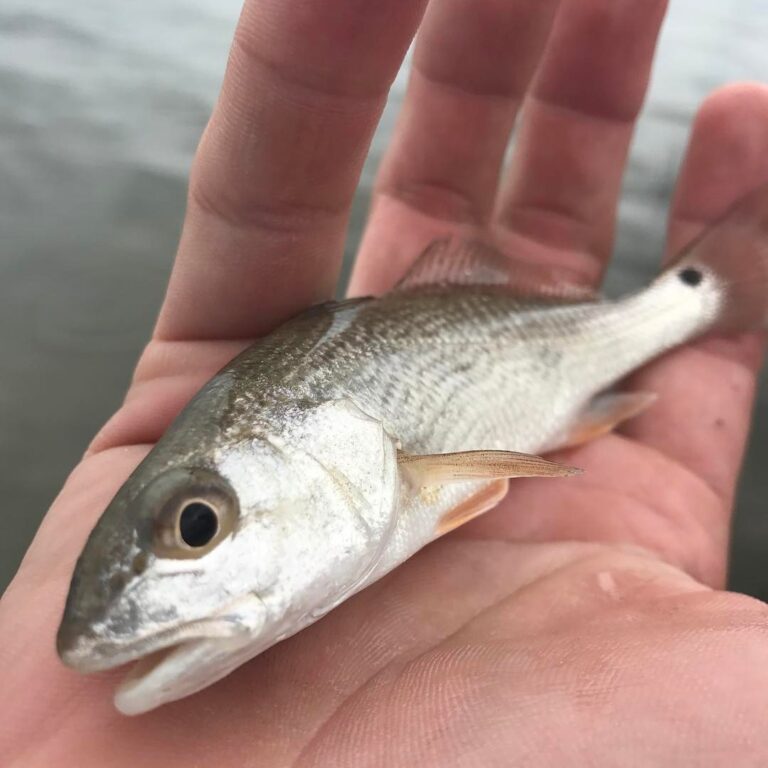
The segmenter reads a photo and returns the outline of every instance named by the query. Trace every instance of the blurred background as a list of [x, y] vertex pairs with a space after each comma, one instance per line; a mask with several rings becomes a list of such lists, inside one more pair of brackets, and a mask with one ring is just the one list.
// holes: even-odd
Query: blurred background
[[[106, 3], [102, 0], [4, 0], [0, 5], [0, 492], [0, 592], [10, 580], [45, 511], [95, 431], [120, 402], [136, 358], [152, 327], [171, 265], [182, 217], [189, 162], [217, 93], [241, 0], [132, 0], [128, 3]], [[765, 0], [672, 0], [656, 63], [651, 92], [635, 140], [620, 213], [621, 229], [607, 290], [612, 295], [641, 286], [653, 274], [662, 248], [667, 205], [694, 111], [708, 91], [731, 80], [756, 79], [768, 82], [768, 9]], [[768, 386], [764, 377], [736, 515], [731, 572], [731, 587], [768, 600], [768, 473], [761, 471], [768, 459]], [[406, 72], [400, 72], [362, 178], [347, 247], [347, 267], [361, 231], [373, 177], [405, 87]]]

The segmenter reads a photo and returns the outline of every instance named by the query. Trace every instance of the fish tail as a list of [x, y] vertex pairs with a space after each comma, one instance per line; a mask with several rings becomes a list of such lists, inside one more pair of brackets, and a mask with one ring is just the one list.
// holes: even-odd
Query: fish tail
[[692, 290], [709, 288], [717, 293], [717, 306], [711, 325], [712, 330], [731, 332], [768, 327], [768, 184], [753, 192], [741, 200], [718, 222], [708, 229], [686, 249], [665, 274], [673, 273], [675, 277]]

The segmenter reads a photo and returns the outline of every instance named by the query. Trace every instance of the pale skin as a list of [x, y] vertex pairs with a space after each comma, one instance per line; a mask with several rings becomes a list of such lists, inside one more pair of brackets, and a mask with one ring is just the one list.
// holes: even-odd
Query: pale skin
[[[351, 766], [676, 766], [765, 765], [768, 761], [768, 608], [757, 600], [723, 591], [734, 487], [743, 453], [763, 343], [757, 334], [703, 341], [668, 355], [635, 375], [626, 388], [656, 391], [658, 404], [616, 433], [555, 457], [587, 471], [578, 479], [515, 481], [503, 506], [436, 543], [316, 624], [257, 658], [203, 693], [137, 718], [121, 717], [110, 703], [117, 672], [87, 678], [63, 667], [55, 656], [54, 638], [73, 565], [88, 532], [114, 492], [192, 394], [248, 341], [334, 291], [353, 191], [386, 93], [424, 10], [424, 0], [247, 0], [220, 99], [194, 162], [187, 217], [167, 297], [124, 404], [96, 438], [51, 509], [0, 606], [0, 686], [5, 704], [0, 724], [0, 762], [4, 766]], [[435, 0], [425, 16], [405, 108], [379, 177], [376, 197], [352, 281], [353, 294], [388, 290], [426, 242], [450, 232], [487, 233], [513, 257], [569, 267], [586, 282], [598, 282], [611, 252], [619, 187], [635, 120], [641, 105], [665, 3], [650, 0]], [[768, 180], [768, 88], [739, 83], [708, 97], [695, 120], [670, 211], [666, 257], [670, 257], [742, 195]], [[509, 166], [502, 168], [502, 154], [515, 117], [520, 118], [517, 148]]]

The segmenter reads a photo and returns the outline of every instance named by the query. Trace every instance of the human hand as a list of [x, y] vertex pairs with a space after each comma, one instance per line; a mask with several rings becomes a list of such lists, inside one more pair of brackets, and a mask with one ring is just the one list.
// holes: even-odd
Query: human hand
[[[655, 407], [617, 433], [562, 456], [588, 473], [568, 483], [517, 480], [503, 506], [433, 545], [318, 623], [260, 656], [211, 689], [138, 718], [121, 717], [110, 704], [116, 673], [84, 678], [64, 668], [55, 656], [54, 636], [74, 562], [93, 523], [121, 483], [195, 391], [250, 340], [307, 305], [329, 297], [334, 287], [350, 204], [362, 161], [389, 85], [425, 4], [414, 0], [311, 0], [301, 3], [247, 2], [220, 101], [202, 142], [191, 179], [189, 210], [166, 303], [123, 406], [101, 432], [53, 506], [0, 607], [0, 677], [7, 709], [0, 725], [0, 764], [12, 766], [68, 766], [417, 765], [765, 765], [768, 749], [762, 726], [768, 700], [768, 614], [760, 602], [723, 592], [729, 520], [762, 345], [756, 336], [705, 341], [670, 354], [637, 374], [630, 387], [660, 393]], [[509, 131], [540, 55], [557, 3], [546, 0], [440, 0], [427, 14], [404, 112], [384, 166], [351, 288], [356, 294], [387, 290], [427, 242], [448, 232], [486, 233], [514, 257], [570, 267], [586, 281], [598, 282], [611, 249], [616, 203], [634, 121], [641, 102], [664, 4], [658, 0], [564, 0], [536, 79], [528, 92], [515, 155], [497, 190], [497, 179]], [[711, 96], [697, 117], [670, 218], [668, 254], [673, 254], [745, 192], [768, 180], [768, 89], [738, 85]]]

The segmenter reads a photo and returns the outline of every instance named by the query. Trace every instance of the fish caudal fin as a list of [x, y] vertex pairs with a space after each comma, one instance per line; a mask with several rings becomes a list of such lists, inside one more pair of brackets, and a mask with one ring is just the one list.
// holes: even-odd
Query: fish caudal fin
[[721, 291], [720, 304], [711, 328], [722, 331], [736, 331], [768, 327], [768, 184], [741, 199], [722, 219], [707, 230], [685, 250], [665, 274], [676, 273], [677, 278], [692, 289], [705, 285], [707, 280], [713, 280]]

